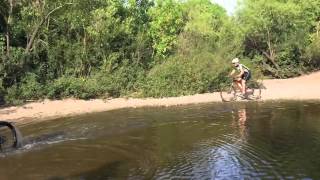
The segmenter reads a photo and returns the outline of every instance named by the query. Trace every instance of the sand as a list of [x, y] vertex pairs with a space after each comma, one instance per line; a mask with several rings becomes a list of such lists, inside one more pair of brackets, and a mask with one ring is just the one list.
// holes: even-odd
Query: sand
[[[100, 112], [124, 108], [135, 108], [149, 106], [172, 106], [192, 104], [216, 102], [221, 102], [220, 94], [216, 92], [217, 93], [195, 94], [197, 95], [154, 99], [156, 98], [136, 99], [131, 99], [119, 98], [108, 100], [97, 99], [85, 101], [85, 100], [70, 99], [58, 100], [46, 100], [39, 102], [35, 102], [24, 104], [26, 105], [9, 107], [0, 109], [0, 120], [4, 120], [8, 121], [21, 123], [42, 121], [44, 120], [55, 119], [61, 117], [73, 116], [87, 113]], [[262, 101], [271, 100], [320, 100], [320, 71], [311, 74], [302, 76], [297, 78], [264, 80], [263, 83], [266, 88], [262, 93]]]

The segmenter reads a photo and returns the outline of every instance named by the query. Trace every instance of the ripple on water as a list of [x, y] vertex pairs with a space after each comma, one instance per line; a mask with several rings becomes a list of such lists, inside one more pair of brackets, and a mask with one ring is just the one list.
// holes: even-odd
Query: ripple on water
[[[273, 102], [271, 103], [241, 103], [217, 104], [182, 107], [124, 110], [93, 115], [83, 116], [62, 121], [43, 123], [45, 125], [24, 125], [21, 130], [31, 139], [37, 139], [26, 144], [22, 151], [31, 152], [12, 157], [2, 157], [4, 164], [0, 165], [0, 174], [17, 174], [14, 168], [6, 168], [11, 164], [21, 164], [21, 174], [27, 174], [34, 173], [34, 177], [47, 177], [52, 172], [66, 179], [96, 179], [95, 177], [110, 179], [231, 179], [309, 179], [319, 179], [320, 140], [319, 103], [303, 105], [299, 103], [289, 103]], [[240, 121], [239, 115], [247, 114], [246, 120]], [[60, 129], [62, 133], [54, 134]], [[52, 166], [57, 162], [60, 166]]]

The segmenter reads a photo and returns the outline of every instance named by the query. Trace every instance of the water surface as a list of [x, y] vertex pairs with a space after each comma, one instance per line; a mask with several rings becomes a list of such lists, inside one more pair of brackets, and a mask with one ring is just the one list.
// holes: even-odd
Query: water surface
[[126, 109], [54, 120], [35, 124], [26, 124], [19, 126], [26, 139], [26, 144], [23, 149], [6, 154], [0, 154], [0, 180], [18, 180], [22, 179], [39, 180], [47, 179], [52, 180], [77, 179], [81, 180], [114, 179], [320, 179], [320, 102], [287, 101], [289, 102], [239, 103], [241, 104], [221, 103], [161, 108]]

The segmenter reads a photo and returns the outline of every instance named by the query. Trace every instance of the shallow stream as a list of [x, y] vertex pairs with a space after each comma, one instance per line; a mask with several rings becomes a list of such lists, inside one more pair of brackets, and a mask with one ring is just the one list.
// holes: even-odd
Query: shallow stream
[[18, 127], [26, 139], [26, 144], [22, 149], [5, 154], [0, 154], [0, 180], [40, 180], [47, 179], [52, 180], [77, 179], [81, 180], [114, 179], [238, 179], [320, 179], [320, 102], [314, 101], [284, 101], [286, 102], [223, 103], [171, 107], [127, 109], [91, 114], [36, 123], [23, 124]]

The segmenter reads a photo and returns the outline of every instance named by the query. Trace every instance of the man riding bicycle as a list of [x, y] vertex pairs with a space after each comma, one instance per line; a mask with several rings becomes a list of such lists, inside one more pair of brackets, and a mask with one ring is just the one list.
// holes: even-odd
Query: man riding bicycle
[[240, 90], [244, 99], [245, 95], [246, 97], [246, 83], [251, 77], [251, 73], [249, 68], [242, 64], [240, 64], [240, 62], [238, 58], [236, 58], [232, 60], [232, 63], [234, 68], [229, 75], [234, 78], [234, 81], [237, 86]]

